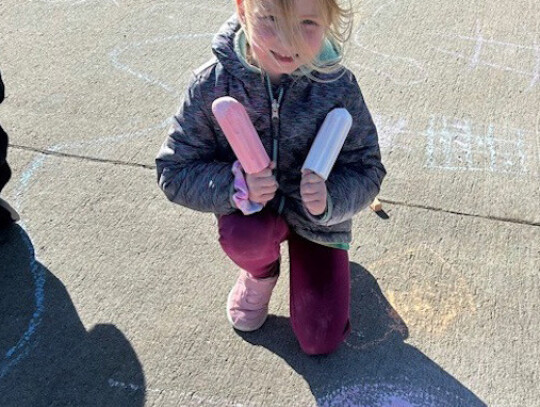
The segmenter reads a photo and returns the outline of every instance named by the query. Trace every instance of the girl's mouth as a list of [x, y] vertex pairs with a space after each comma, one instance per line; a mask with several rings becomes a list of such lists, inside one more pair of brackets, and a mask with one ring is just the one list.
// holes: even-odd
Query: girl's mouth
[[275, 59], [280, 62], [285, 63], [290, 63], [294, 62], [295, 57], [291, 56], [282, 55], [272, 50], [270, 51]]

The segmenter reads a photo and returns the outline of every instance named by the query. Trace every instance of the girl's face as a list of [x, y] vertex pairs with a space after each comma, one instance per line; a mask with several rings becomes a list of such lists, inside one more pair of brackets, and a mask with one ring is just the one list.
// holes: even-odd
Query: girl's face
[[[282, 74], [290, 74], [306, 63], [312, 61], [318, 54], [322, 46], [326, 29], [323, 19], [318, 9], [318, 0], [294, 0], [294, 7], [295, 16], [298, 20], [302, 39], [304, 45], [302, 54], [290, 44], [284, 43], [276, 30], [275, 17], [272, 13], [274, 0], [259, 0], [265, 2], [263, 8], [258, 1], [254, 6], [253, 13], [248, 24], [251, 24], [252, 36], [250, 45], [251, 55], [260, 68], [267, 72], [273, 81], [279, 80]], [[243, 0], [237, 0], [238, 12], [242, 21], [246, 23], [246, 15], [243, 8]]]

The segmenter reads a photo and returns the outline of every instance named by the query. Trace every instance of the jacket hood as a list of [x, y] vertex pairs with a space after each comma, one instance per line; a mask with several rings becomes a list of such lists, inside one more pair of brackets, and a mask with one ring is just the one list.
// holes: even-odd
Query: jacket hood
[[248, 80], [252, 73], [246, 68], [238, 57], [235, 50], [235, 39], [241, 27], [239, 20], [236, 14], [235, 14], [222, 25], [212, 40], [212, 50], [215, 56], [227, 71], [234, 76], [244, 81]]

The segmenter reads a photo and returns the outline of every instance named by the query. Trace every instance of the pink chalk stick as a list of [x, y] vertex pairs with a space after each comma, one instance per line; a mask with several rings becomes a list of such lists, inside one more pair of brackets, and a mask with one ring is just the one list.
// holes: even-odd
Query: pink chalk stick
[[235, 99], [229, 96], [225, 96], [215, 100], [212, 105], [212, 111], [245, 172], [251, 174], [259, 172], [268, 167], [271, 161], [243, 105]]

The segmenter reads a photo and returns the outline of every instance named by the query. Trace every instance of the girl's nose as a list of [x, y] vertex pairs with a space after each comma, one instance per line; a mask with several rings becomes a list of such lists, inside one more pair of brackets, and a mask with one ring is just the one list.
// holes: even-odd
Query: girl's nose
[[294, 48], [293, 46], [287, 39], [279, 37], [280, 48], [281, 50], [284, 55], [291, 56], [295, 54]]

